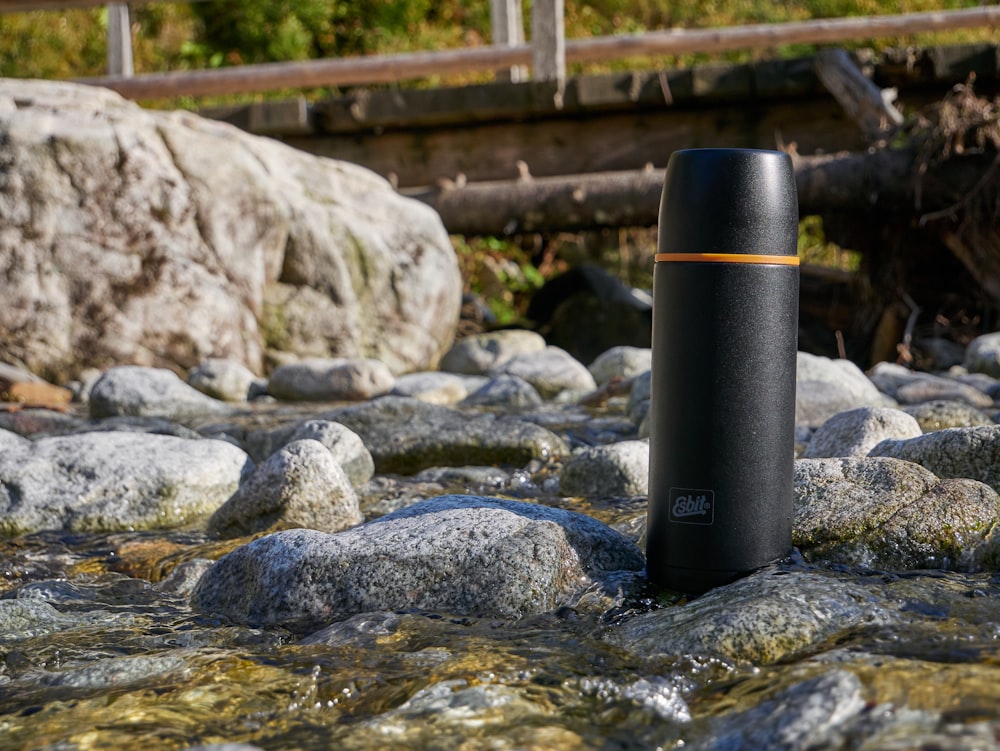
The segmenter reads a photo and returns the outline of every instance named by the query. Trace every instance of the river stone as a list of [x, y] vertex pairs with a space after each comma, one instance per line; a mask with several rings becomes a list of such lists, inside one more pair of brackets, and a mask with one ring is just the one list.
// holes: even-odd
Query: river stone
[[526, 502], [474, 496], [441, 496], [333, 535], [310, 530], [290, 530], [262, 537], [224, 556], [201, 580], [191, 600], [201, 611], [221, 614], [241, 624], [278, 625], [312, 630], [365, 611], [420, 609], [462, 615], [510, 618], [549, 611], [572, 600], [612, 571], [642, 569], [645, 560], [637, 547], [618, 533], [589, 516]]
[[391, 391], [392, 395], [411, 397], [428, 403], [442, 405], [453, 405], [463, 400], [469, 393], [467, 380], [459, 375], [443, 372], [422, 372], [406, 374], [397, 378]]
[[964, 365], [970, 373], [981, 373], [1000, 379], [1000, 332], [991, 332], [977, 337], [970, 342], [965, 351]]
[[135, 624], [135, 615], [128, 612], [114, 612], [92, 608], [85, 610], [76, 610], [64, 613], [58, 610], [43, 599], [31, 596], [0, 600], [0, 644], [65, 632], [72, 629], [97, 629], [126, 628]]
[[120, 686], [132, 687], [159, 679], [168, 674], [177, 673], [189, 667], [189, 663], [178, 650], [156, 654], [143, 654], [129, 655], [99, 659], [87, 664], [54, 672], [47, 671], [34, 677], [35, 681], [46, 686], [82, 689], [103, 689]]
[[456, 342], [442, 359], [439, 366], [442, 371], [474, 375], [486, 375], [518, 355], [542, 352], [546, 347], [546, 342], [541, 335], [532, 331], [517, 329], [505, 329], [466, 337]]
[[921, 372], [915, 372], [895, 363], [881, 362], [870, 370], [870, 379], [880, 390], [903, 404], [915, 404], [928, 401], [943, 400], [951, 400], [962, 401], [974, 407], [990, 407], [993, 402], [992, 398], [975, 387], [952, 378]]
[[610, 349], [601, 354], [590, 364], [588, 368], [598, 385], [606, 384], [615, 378], [631, 378], [650, 370], [652, 362], [652, 349], [629, 346], [618, 346]]
[[26, 450], [31, 444], [30, 439], [24, 437], [12, 431], [0, 428], [0, 451], [17, 450]]
[[103, 532], [177, 527], [211, 514], [235, 492], [244, 473], [253, 466], [244, 451], [225, 441], [206, 439], [194, 440], [161, 435], [121, 432], [97, 432], [38, 439], [28, 446], [0, 452], [0, 535], [17, 535], [43, 530], [65, 530]]
[[326, 447], [343, 470], [353, 486], [359, 486], [369, 481], [374, 474], [374, 461], [370, 453], [359, 435], [344, 425], [329, 420], [313, 419], [300, 424], [291, 435], [288, 442], [309, 439], [318, 441]]
[[[5, 304], [0, 307], [0, 338], [11, 357], [56, 383], [71, 379], [85, 368], [115, 362], [189, 369], [208, 357], [231, 357], [260, 373], [265, 349], [295, 346], [289, 332], [335, 323], [317, 356], [376, 357], [398, 372], [432, 368], [451, 345], [458, 324], [462, 282], [456, 255], [438, 215], [426, 205], [398, 194], [386, 180], [359, 166], [323, 158], [188, 112], [147, 110], [106, 89], [70, 83], [0, 78], [0, 141], [6, 178], [0, 191], [5, 209], [0, 245]], [[276, 285], [313, 291], [330, 305], [332, 315], [318, 316], [315, 308], [296, 313], [274, 305], [265, 317], [265, 291]]]
[[862, 586], [818, 573], [767, 569], [716, 589], [688, 603], [636, 615], [608, 633], [608, 640], [643, 658], [672, 657], [719, 657], [740, 663], [769, 664], [800, 653], [840, 633], [848, 633], [863, 625], [883, 622], [889, 617]]
[[835, 414], [855, 408], [869, 406], [896, 406], [892, 400], [885, 397], [855, 364], [847, 360], [822, 357], [799, 351], [797, 359], [796, 402], [796, 424], [817, 428]]
[[577, 392], [593, 391], [597, 386], [592, 376], [585, 366], [564, 350], [553, 346], [548, 346], [544, 350], [515, 356], [491, 371], [492, 375], [506, 374], [520, 377], [533, 385], [543, 398], [554, 398], [564, 391]]
[[119, 416], [158, 417], [179, 420], [209, 414], [228, 414], [232, 409], [229, 405], [205, 395], [184, 382], [173, 372], [165, 369], [137, 366], [118, 366], [108, 370], [97, 380], [90, 392], [89, 409], [91, 417], [100, 418]]
[[332, 533], [357, 525], [363, 521], [356, 496], [347, 476], [326, 447], [318, 441], [306, 439], [293, 441], [270, 456], [210, 518], [208, 524], [208, 533], [225, 538], [239, 537], [266, 531], [294, 528], [307, 528]]
[[[950, 428], [993, 425], [994, 421], [984, 412], [962, 401], [952, 401], [936, 400], [903, 407], [902, 410], [913, 417], [925, 433]], [[905, 438], [906, 436], [893, 436], [899, 438]]]
[[893, 457], [922, 465], [938, 476], [944, 478], [966, 478], [980, 481], [996, 489], [1000, 488], [1000, 425], [944, 429], [906, 440], [885, 440], [876, 445], [869, 456]]
[[462, 400], [460, 407], [493, 407], [514, 410], [521, 410], [530, 409], [541, 405], [544, 401], [535, 387], [520, 377], [509, 375], [500, 375], [490, 379], [479, 388]]
[[371, 359], [313, 358], [280, 366], [270, 374], [268, 390], [271, 395], [279, 399], [305, 401], [358, 401], [370, 399], [388, 393], [394, 387], [395, 377], [384, 363]]
[[209, 358], [188, 373], [187, 383], [199, 391], [213, 398], [229, 402], [244, 402], [258, 393], [266, 393], [266, 381], [257, 377], [253, 372], [242, 363], [235, 360], [220, 358]]
[[593, 497], [606, 496], [627, 496], [646, 495], [648, 491], [649, 459], [649, 441], [629, 440], [585, 449], [576, 453], [565, 463], [559, 478], [561, 491], [564, 495]]
[[914, 418], [902, 411], [883, 407], [864, 407], [839, 413], [822, 424], [812, 436], [803, 454], [803, 458], [866, 456], [873, 447], [884, 439], [893, 438], [903, 439], [922, 435], [921, 427]]
[[373, 456], [377, 473], [411, 474], [433, 466], [496, 465], [524, 466], [533, 459], [548, 460], [568, 454], [568, 448], [564, 440], [553, 432], [532, 423], [508, 416], [496, 416], [492, 414], [470, 414], [409, 398], [388, 396], [363, 404], [342, 408], [326, 414], [324, 418], [340, 422], [359, 434]]
[[990, 487], [974, 480], [954, 479], [940, 480], [920, 465], [889, 458], [802, 459], [795, 463], [793, 540], [807, 558], [899, 570], [930, 568], [966, 570], [974, 566], [977, 552], [1000, 515], [1000, 496]]

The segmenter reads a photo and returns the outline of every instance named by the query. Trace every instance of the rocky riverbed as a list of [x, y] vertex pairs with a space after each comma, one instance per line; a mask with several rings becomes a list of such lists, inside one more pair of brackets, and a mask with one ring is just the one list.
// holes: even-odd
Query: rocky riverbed
[[1000, 367], [993, 334], [972, 343], [964, 368], [929, 375], [882, 363], [866, 374], [849, 362], [798, 355], [794, 538], [797, 550], [789, 559], [693, 600], [649, 586], [644, 574], [649, 350], [617, 348], [584, 365], [528, 332], [499, 332], [460, 339], [436, 371], [395, 377], [379, 360], [321, 358], [281, 366], [265, 382], [232, 361], [206, 361], [183, 380], [168, 370], [116, 367], [74, 385], [77, 401], [62, 410], [24, 406], [0, 415], [0, 749], [164, 748], [293, 749], [455, 748], [940, 749], [995, 748], [1000, 734], [1000, 530], [1000, 425], [995, 424]]

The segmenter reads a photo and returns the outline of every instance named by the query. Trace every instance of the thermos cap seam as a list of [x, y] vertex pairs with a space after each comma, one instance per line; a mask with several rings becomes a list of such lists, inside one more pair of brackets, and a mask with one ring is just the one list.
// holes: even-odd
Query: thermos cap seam
[[761, 264], [770, 264], [800, 266], [800, 257], [793, 255], [771, 255], [728, 253], [657, 253], [654, 258], [655, 262], [691, 262]]

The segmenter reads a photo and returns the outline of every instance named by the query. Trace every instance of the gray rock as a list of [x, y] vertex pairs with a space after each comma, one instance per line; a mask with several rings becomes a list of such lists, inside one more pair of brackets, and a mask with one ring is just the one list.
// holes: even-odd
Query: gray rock
[[541, 352], [547, 345], [541, 334], [526, 330], [510, 329], [470, 336], [458, 340], [441, 360], [439, 367], [443, 371], [475, 375], [486, 375], [518, 355]]
[[863, 407], [834, 415], [819, 427], [812, 436], [803, 453], [803, 458], [866, 456], [875, 445], [888, 438], [904, 439], [922, 435], [921, 427], [913, 417], [899, 410], [881, 407]]
[[649, 441], [634, 440], [587, 448], [574, 454], [565, 464], [560, 475], [560, 489], [564, 495], [593, 497], [608, 496], [627, 496], [644, 495], [648, 493], [649, 455]]
[[96, 381], [90, 393], [89, 406], [90, 415], [95, 418], [121, 416], [144, 417], [159, 417], [177, 420], [198, 416], [229, 413], [232, 409], [229, 405], [205, 395], [184, 382], [174, 372], [164, 369], [136, 366], [118, 366], [108, 370]]
[[1000, 488], [1000, 425], [944, 429], [906, 440], [886, 440], [876, 445], [869, 454], [874, 457], [892, 457], [922, 465], [941, 478], [966, 478], [980, 481], [996, 489]]
[[590, 364], [588, 368], [598, 385], [603, 385], [615, 378], [632, 378], [650, 370], [652, 361], [652, 349], [628, 346], [618, 346], [610, 349], [601, 354]]
[[741, 663], [768, 664], [801, 653], [839, 633], [848, 633], [861, 626], [885, 621], [890, 617], [861, 586], [818, 573], [778, 571], [767, 569], [710, 592], [686, 604], [640, 614], [626, 621], [607, 635], [608, 640], [643, 658], [708, 656], [719, 657]]
[[529, 409], [539, 406], [544, 402], [536, 388], [520, 377], [509, 375], [501, 375], [490, 379], [482, 386], [461, 401], [460, 406], [467, 407], [496, 407], [515, 411]]
[[900, 365], [882, 362], [876, 365], [870, 372], [871, 381], [883, 392], [889, 395], [902, 404], [914, 404], [930, 401], [949, 400], [962, 401], [975, 407], [990, 407], [993, 402], [992, 398], [975, 387], [951, 378], [927, 373], [911, 371]]
[[356, 401], [365, 400], [389, 393], [395, 384], [395, 378], [384, 363], [370, 359], [315, 358], [280, 366], [271, 373], [268, 387], [269, 393], [279, 399], [309, 401]]
[[243, 402], [257, 394], [266, 392], [266, 380], [259, 378], [241, 362], [235, 360], [219, 358], [209, 358], [188, 373], [187, 383], [199, 391], [213, 398], [229, 402]]
[[948, 376], [960, 382], [971, 386], [986, 394], [995, 400], [1000, 396], [1000, 380], [987, 374], [972, 372], [971, 373], [960, 367], [955, 367], [948, 370]]
[[402, 397], [385, 397], [365, 404], [345, 407], [326, 414], [325, 418], [340, 422], [359, 434], [373, 456], [377, 472], [384, 473], [412, 474], [422, 469], [439, 466], [485, 465], [489, 464], [523, 466], [533, 459], [547, 460], [568, 454], [568, 448], [564, 440], [551, 431], [528, 422], [507, 416], [499, 417], [489, 414], [470, 415], [459, 411]]
[[802, 459], [795, 463], [793, 540], [807, 558], [899, 570], [930, 568], [965, 570], [974, 567], [979, 550], [1000, 514], [1000, 495], [981, 482], [959, 479], [938, 480], [931, 472], [915, 464], [888, 458], [842, 458], [838, 459]]
[[645, 565], [642, 553], [622, 536], [589, 516], [530, 503], [475, 496], [445, 496], [417, 504], [333, 536], [310, 530], [290, 530], [260, 538], [223, 557], [202, 579], [191, 600], [199, 610], [226, 615], [238, 623], [285, 626], [312, 630], [366, 611], [421, 609], [455, 614], [511, 618], [548, 611], [573, 601], [581, 592], [613, 571], [638, 571]]
[[30, 445], [32, 441], [14, 432], [0, 428], [0, 451], [17, 450], [26, 450]]
[[[994, 421], [984, 412], [962, 401], [948, 401], [936, 400], [903, 407], [904, 411], [915, 419], [924, 433], [950, 428], [993, 425]], [[900, 439], [906, 436], [895, 436]]]
[[344, 425], [328, 420], [314, 419], [302, 423], [291, 434], [287, 442], [309, 439], [319, 441], [329, 450], [335, 460], [341, 467], [353, 486], [359, 486], [369, 481], [374, 473], [374, 459], [359, 435]]
[[122, 686], [132, 687], [155, 680], [172, 673], [177, 673], [188, 667], [187, 660], [175, 651], [147, 655], [141, 654], [99, 659], [85, 665], [54, 672], [46, 671], [33, 679], [44, 686], [83, 689], [105, 689]]
[[61, 633], [72, 630], [86, 630], [134, 627], [136, 617], [130, 612], [114, 612], [93, 608], [82, 611], [61, 612], [43, 599], [30, 597], [0, 600], [0, 644], [20, 641], [46, 635]]
[[[455, 253], [438, 215], [427, 206], [398, 194], [388, 182], [362, 167], [315, 156], [189, 112], [146, 110], [106, 89], [69, 83], [5, 78], [0, 83], [0, 135], [13, 179], [4, 185], [5, 232], [0, 241], [0, 257], [19, 258], [5, 280], [5, 294], [21, 303], [0, 307], [0, 337], [11, 357], [62, 383], [89, 366], [120, 362], [188, 369], [207, 357], [231, 357], [260, 373], [265, 348], [289, 350], [299, 355], [376, 357], [397, 371], [432, 368], [451, 343], [457, 326], [462, 283]], [[318, 316], [316, 306], [298, 311], [265, 302], [268, 290], [277, 285], [312, 292], [329, 307]], [[322, 329], [322, 351], [295, 351], [299, 338], [333, 323], [333, 330]]]
[[182, 750], [184, 751], [263, 751], [260, 747], [253, 745], [242, 743], [237, 743], [229, 742], [227, 743], [214, 743], [205, 745], [191, 746]]
[[520, 377], [535, 387], [543, 398], [553, 398], [566, 391], [575, 392], [586, 392], [596, 389], [596, 382], [586, 367], [564, 350], [557, 347], [550, 346], [539, 352], [517, 355], [491, 371], [492, 375], [506, 374]]
[[306, 439], [291, 442], [270, 456], [212, 516], [208, 523], [208, 533], [225, 538], [239, 537], [260, 532], [294, 528], [306, 528], [332, 533], [357, 525], [363, 521], [356, 496], [349, 480], [328, 449], [316, 440]]
[[991, 332], [977, 337], [970, 342], [966, 349], [964, 363], [967, 370], [971, 373], [981, 373], [1000, 379], [1000, 332]]
[[884, 396], [855, 364], [846, 360], [835, 360], [799, 352], [797, 358], [796, 405], [796, 424], [817, 428], [828, 419], [838, 413], [865, 406], [896, 406], [894, 401]]
[[407, 374], [397, 378], [390, 393], [394, 395], [412, 397], [428, 403], [442, 405], [452, 405], [458, 403], [468, 395], [468, 381], [464, 378], [455, 374], [440, 372], [424, 372]]
[[154, 585], [160, 591], [184, 597], [189, 597], [204, 573], [216, 562], [205, 558], [196, 558], [179, 564], [164, 578]]
[[161, 435], [118, 432], [100, 432], [38, 439], [25, 448], [16, 448], [0, 453], [0, 535], [15, 535], [47, 529], [103, 532], [177, 527], [211, 514], [235, 492], [244, 474], [252, 465], [244, 451], [224, 441], [206, 439], [194, 440]]

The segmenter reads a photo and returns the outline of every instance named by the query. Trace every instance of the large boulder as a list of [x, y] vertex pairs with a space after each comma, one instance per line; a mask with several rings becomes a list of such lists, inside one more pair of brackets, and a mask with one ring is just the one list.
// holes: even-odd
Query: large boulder
[[0, 240], [0, 276], [3, 280], [0, 337], [8, 357], [53, 380], [66, 381], [90, 367], [122, 363], [189, 369], [208, 357], [230, 357], [261, 373], [265, 348], [311, 357], [372, 357], [387, 363], [394, 372], [432, 368], [452, 343], [460, 310], [461, 280], [453, 248], [437, 215], [421, 203], [397, 195], [386, 181], [361, 167], [317, 157], [189, 113], [147, 111], [109, 91], [67, 83], [0, 79], [0, 154], [5, 176], [0, 188], [4, 220]]

